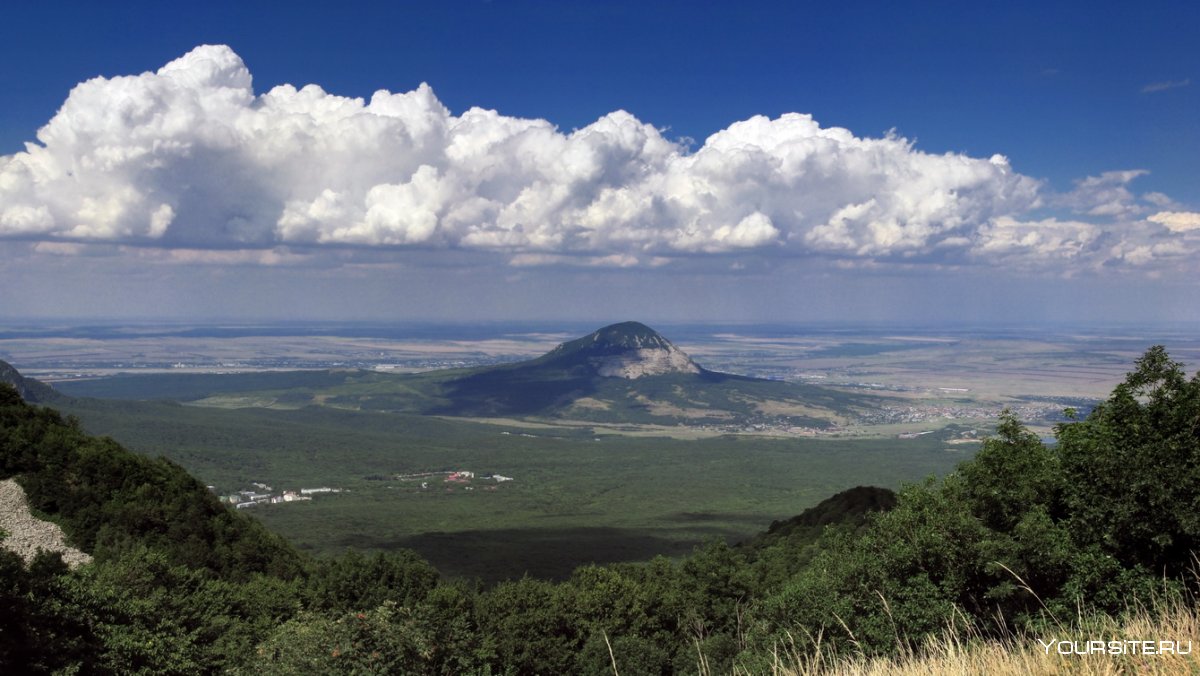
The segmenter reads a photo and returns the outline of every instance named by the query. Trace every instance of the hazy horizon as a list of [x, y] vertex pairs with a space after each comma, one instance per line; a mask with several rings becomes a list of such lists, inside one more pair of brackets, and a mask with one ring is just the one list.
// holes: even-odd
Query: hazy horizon
[[717, 332], [729, 329], [753, 329], [759, 332], [866, 332], [901, 333], [907, 331], [922, 333], [1018, 332], [1022, 331], [1055, 332], [1094, 331], [1098, 336], [1115, 337], [1112, 333], [1132, 330], [1180, 332], [1200, 330], [1200, 321], [1075, 321], [1024, 323], [1013, 321], [971, 322], [928, 322], [922, 323], [860, 319], [797, 321], [734, 320], [723, 319], [703, 320], [656, 319], [640, 316], [583, 318], [469, 319], [433, 319], [411, 318], [389, 320], [304, 318], [278, 319], [257, 319], [241, 317], [6, 317], [0, 329], [0, 337], [14, 332], [93, 329], [99, 330], [148, 329], [206, 331], [314, 331], [335, 328], [350, 331], [376, 329], [398, 330], [453, 329], [511, 332], [597, 328], [628, 321], [636, 321], [656, 329], [684, 328], [688, 330]]

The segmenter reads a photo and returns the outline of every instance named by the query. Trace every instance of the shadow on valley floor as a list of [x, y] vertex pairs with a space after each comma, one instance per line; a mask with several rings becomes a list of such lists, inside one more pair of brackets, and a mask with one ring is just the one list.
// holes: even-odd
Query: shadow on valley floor
[[769, 523], [772, 518], [758, 514], [740, 514], [725, 512], [691, 512], [686, 511], [667, 516], [667, 520], [680, 523], [702, 523], [706, 522], [729, 523], [743, 523], [756, 528], [760, 527], [765, 523]]
[[513, 529], [426, 533], [396, 540], [388, 540], [364, 534], [348, 534], [338, 538], [337, 546], [366, 550], [412, 549], [429, 561], [446, 577], [477, 578], [489, 585], [508, 579], [518, 579], [525, 575], [537, 578], [559, 580], [567, 579], [575, 568], [592, 563], [602, 564], [631, 561], [646, 561], [658, 555], [675, 556], [690, 553], [695, 546], [716, 538], [732, 541], [745, 536], [717, 528], [707, 529], [711, 534], [696, 538], [698, 528], [687, 529], [687, 537], [681, 538], [679, 531], [668, 529], [628, 529], [603, 527], [572, 529]]

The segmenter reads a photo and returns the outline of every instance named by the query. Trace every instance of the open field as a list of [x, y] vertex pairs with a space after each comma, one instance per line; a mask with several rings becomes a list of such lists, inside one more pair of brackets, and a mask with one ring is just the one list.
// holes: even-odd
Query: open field
[[449, 333], [422, 326], [386, 327], [348, 325], [276, 327], [272, 326], [155, 325], [83, 327], [30, 326], [0, 328], [0, 358], [17, 364], [31, 377], [50, 380], [111, 375], [118, 373], [224, 373], [279, 370], [341, 368], [377, 368], [381, 370], [403, 372], [460, 367], [519, 360], [540, 354], [572, 336], [565, 332], [546, 334], [530, 331], [512, 333], [513, 328], [460, 328]]

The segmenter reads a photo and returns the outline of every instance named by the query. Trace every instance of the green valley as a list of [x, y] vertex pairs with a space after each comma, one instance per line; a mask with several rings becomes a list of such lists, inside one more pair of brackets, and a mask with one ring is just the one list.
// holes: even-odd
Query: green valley
[[[56, 405], [79, 418], [88, 431], [113, 437], [140, 453], [170, 457], [224, 495], [259, 481], [275, 487], [331, 486], [346, 491], [301, 504], [262, 505], [250, 513], [303, 549], [332, 553], [349, 547], [384, 550], [411, 546], [446, 573], [496, 579], [529, 573], [557, 578], [581, 563], [641, 559], [657, 553], [679, 554], [710, 538], [741, 540], [782, 515], [795, 513], [837, 491], [862, 483], [894, 487], [945, 471], [972, 453], [975, 446], [945, 443], [954, 430], [910, 439], [782, 439], [737, 435], [688, 440], [596, 432], [590, 428], [500, 426], [447, 418], [309, 407], [301, 410], [220, 409], [156, 402], [73, 399]], [[397, 475], [455, 470], [512, 477], [513, 481], [498, 483], [477, 479], [471, 485], [421, 487], [419, 482], [396, 480]]]
[[[863, 483], [892, 487], [944, 472], [972, 452], [975, 444], [950, 443], [962, 430], [954, 427], [910, 438], [816, 438], [887, 399], [830, 388], [719, 373], [702, 368], [655, 330], [627, 321], [564, 343], [537, 359], [487, 367], [408, 374], [345, 370], [176, 375], [131, 375], [63, 383], [54, 404], [78, 418], [88, 431], [112, 437], [143, 454], [171, 458], [305, 551], [414, 549], [447, 574], [493, 581], [525, 575], [562, 578], [580, 564], [644, 559], [657, 554], [679, 555], [712, 538], [737, 542], [783, 514], [793, 514], [840, 490]], [[270, 504], [265, 493], [252, 498], [254, 486], [281, 487], [302, 498], [301, 489], [336, 488], [308, 499]], [[782, 436], [725, 432], [757, 428], [800, 431]], [[470, 480], [446, 481], [450, 472], [469, 472]]]

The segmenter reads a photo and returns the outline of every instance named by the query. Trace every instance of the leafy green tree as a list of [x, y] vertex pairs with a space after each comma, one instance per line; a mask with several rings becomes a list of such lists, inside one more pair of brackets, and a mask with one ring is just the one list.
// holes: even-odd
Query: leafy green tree
[[866, 524], [871, 513], [893, 509], [898, 499], [893, 491], [877, 487], [859, 486], [835, 494], [790, 519], [772, 522], [767, 532], [739, 544], [753, 568], [756, 588], [761, 590], [778, 588], [794, 575], [807, 566], [819, 550], [818, 543], [825, 528], [836, 525], [860, 531]]
[[99, 639], [96, 658], [97, 669], [113, 673], [187, 673], [222, 671], [239, 665], [278, 624], [298, 612], [299, 591], [297, 582], [258, 577], [246, 582], [231, 582], [215, 578], [210, 572], [173, 565], [163, 552], [142, 547], [130, 551], [119, 561], [95, 563], [62, 578], [61, 598], [64, 612], [85, 619]]
[[1001, 415], [996, 436], [985, 440], [980, 450], [972, 460], [962, 463], [956, 471], [963, 481], [959, 484], [973, 512], [988, 529], [1010, 533], [1029, 511], [1040, 506], [1051, 518], [1061, 518], [1063, 511], [1063, 480], [1057, 454], [1046, 447], [1037, 436], [1024, 428], [1013, 413], [1006, 409]]
[[958, 491], [965, 506], [984, 528], [979, 545], [981, 554], [991, 562], [986, 568], [990, 574], [976, 608], [984, 615], [988, 607], [1018, 624], [1034, 619], [1044, 608], [1044, 600], [1055, 597], [1070, 575], [1073, 550], [1068, 529], [1062, 521], [1065, 514], [1065, 486], [1058, 454], [1022, 425], [1011, 411], [1006, 409], [1001, 415], [996, 435], [986, 440], [974, 458], [961, 464], [956, 472], [958, 480], [945, 482], [943, 490]]
[[576, 656], [584, 641], [579, 627], [570, 592], [566, 586], [528, 578], [502, 583], [481, 597], [479, 605], [479, 623], [494, 652], [496, 670], [518, 674], [563, 674], [576, 672]]
[[62, 600], [61, 579], [69, 573], [59, 554], [44, 552], [38, 554], [28, 565], [16, 554], [0, 548], [0, 667], [0, 673], [46, 673], [79, 669], [86, 672], [95, 668], [97, 655], [101, 652], [100, 641], [86, 620], [74, 613]]
[[430, 564], [409, 550], [368, 555], [351, 550], [340, 556], [318, 560], [313, 566], [308, 582], [313, 607], [317, 609], [339, 611], [364, 610], [377, 607], [389, 601], [403, 607], [412, 607], [422, 600], [438, 583], [438, 573]]
[[567, 584], [572, 596], [572, 606], [577, 616], [576, 622], [587, 639], [579, 657], [580, 671], [610, 674], [614, 655], [620, 671], [642, 674], [671, 673], [677, 647], [685, 641], [680, 631], [680, 621], [688, 607], [679, 591], [679, 571], [664, 558], [645, 565], [586, 566], [577, 569]]
[[1173, 577], [1184, 574], [1192, 564], [1192, 556], [1200, 544], [1200, 374], [1188, 380], [1180, 363], [1171, 360], [1162, 346], [1153, 347], [1137, 361], [1135, 369], [1085, 421], [1059, 426], [1058, 439], [1065, 483], [1070, 489], [1066, 497], [1073, 535], [1081, 546], [1098, 545], [1098, 553], [1114, 557], [1124, 568], [1141, 567], [1151, 575]]
[[428, 656], [424, 673], [445, 676], [454, 676], [487, 672], [488, 663], [495, 658], [490, 647], [491, 643], [480, 628], [477, 608], [480, 598], [480, 591], [477, 586], [463, 581], [443, 582], [432, 589], [420, 604], [413, 609], [420, 625], [430, 637]]
[[[712, 669], [723, 671], [729, 669], [733, 658], [744, 646], [744, 628], [743, 617], [753, 599], [754, 577], [743, 552], [719, 540], [695, 550], [683, 563], [680, 570], [680, 587], [685, 609], [680, 621], [685, 641], [698, 646], [698, 652], [702, 653]], [[696, 658], [690, 655], [679, 655], [676, 669], [695, 668]]]
[[965, 614], [980, 616], [992, 610], [986, 596], [999, 579], [992, 565], [997, 546], [991, 533], [972, 512], [960, 477], [951, 475], [940, 484], [932, 480], [904, 488], [894, 510], [873, 515], [861, 533], [847, 527], [827, 530], [820, 552], [811, 564], [776, 593], [770, 594], [757, 609], [756, 620], [767, 626], [767, 640], [781, 642], [785, 631], [800, 637], [822, 636], [822, 642], [837, 650], [861, 650], [872, 653], [884, 653], [944, 630], [949, 623], [960, 622]]
[[311, 613], [305, 613], [283, 624], [257, 649], [254, 662], [246, 673], [288, 675], [302, 673], [338, 674], [408, 674], [429, 673], [432, 637], [423, 631], [412, 612], [388, 600], [376, 609], [342, 614], [335, 619]]

